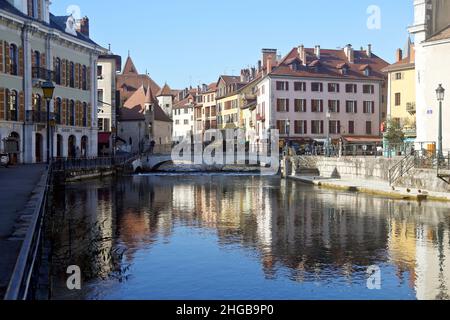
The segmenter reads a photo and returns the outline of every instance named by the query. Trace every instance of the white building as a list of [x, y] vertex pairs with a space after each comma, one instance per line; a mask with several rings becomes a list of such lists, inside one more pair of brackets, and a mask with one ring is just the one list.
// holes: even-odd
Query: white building
[[166, 114], [168, 116], [171, 118], [173, 117], [173, 111], [174, 93], [171, 89], [166, 83], [157, 94], [156, 96], [159, 105]]
[[195, 123], [194, 114], [195, 108], [197, 101], [197, 91], [193, 89], [190, 90], [186, 89], [179, 93], [178, 101], [174, 104], [173, 109], [173, 142], [181, 142], [184, 138], [189, 137], [194, 133], [194, 127]]
[[99, 57], [97, 69], [98, 95], [98, 131], [99, 129], [98, 145], [99, 153], [103, 155], [113, 153], [115, 134], [117, 131], [117, 123], [116, 116], [117, 110], [120, 106], [120, 100], [118, 97], [116, 87], [116, 74], [121, 71], [121, 57], [110, 53]]
[[450, 1], [446, 0], [414, 0], [414, 24], [409, 30], [411, 34], [415, 36], [416, 54], [416, 86], [417, 126], [417, 142], [437, 142], [438, 138], [439, 114], [439, 105], [436, 95], [436, 90], [441, 83], [447, 92], [443, 105], [443, 148], [450, 151], [450, 123], [448, 120], [450, 117], [450, 65], [448, 62], [450, 55]]
[[[52, 119], [51, 136], [54, 157], [97, 156], [97, 94], [96, 69], [98, 56], [107, 51], [89, 39], [89, 21], [86, 17], [77, 22], [72, 16], [56, 17], [49, 12], [50, 0], [24, 1], [0, 0], [0, 142], [12, 139], [16, 141], [17, 149], [12, 158], [14, 162], [27, 163], [43, 162], [47, 160], [47, 105], [41, 87], [43, 82], [50, 80], [55, 84], [54, 100], [50, 102], [50, 115]], [[0, 149], [5, 148], [1, 142]]]

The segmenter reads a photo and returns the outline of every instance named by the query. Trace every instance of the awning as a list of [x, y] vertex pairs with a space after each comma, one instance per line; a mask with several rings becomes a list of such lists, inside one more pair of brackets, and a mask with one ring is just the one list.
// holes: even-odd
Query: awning
[[383, 142], [382, 138], [378, 137], [362, 136], [351, 136], [353, 137], [347, 136], [349, 137], [343, 137], [344, 141], [345, 142], [350, 143], [365, 144], [363, 143], [372, 144], [380, 144]]
[[111, 135], [111, 133], [105, 132], [101, 132], [99, 133], [98, 134], [98, 144], [109, 144]]

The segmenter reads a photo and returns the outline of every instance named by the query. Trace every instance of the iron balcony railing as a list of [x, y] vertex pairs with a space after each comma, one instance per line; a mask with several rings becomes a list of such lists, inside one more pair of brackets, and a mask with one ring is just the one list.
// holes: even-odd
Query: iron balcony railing
[[33, 79], [37, 79], [49, 81], [56, 81], [55, 72], [45, 68], [39, 67], [33, 67], [32, 70], [32, 77]]

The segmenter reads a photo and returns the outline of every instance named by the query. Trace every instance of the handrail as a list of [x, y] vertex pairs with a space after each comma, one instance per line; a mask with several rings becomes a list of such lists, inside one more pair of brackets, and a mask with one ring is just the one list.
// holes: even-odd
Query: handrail
[[25, 238], [20, 251], [5, 295], [3, 300], [26, 300], [29, 295], [29, 290], [32, 277], [38, 256], [41, 239], [42, 230], [44, 222], [45, 211], [47, 202], [49, 184], [51, 176], [51, 165], [45, 173], [45, 186], [39, 196], [38, 205], [35, 210]]
[[399, 179], [406, 175], [415, 165], [415, 153], [412, 153], [405, 157], [391, 168], [389, 170], [389, 181], [391, 186]]

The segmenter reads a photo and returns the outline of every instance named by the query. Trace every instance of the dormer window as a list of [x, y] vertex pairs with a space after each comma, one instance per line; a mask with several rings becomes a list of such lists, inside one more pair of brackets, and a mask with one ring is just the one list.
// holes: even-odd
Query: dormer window
[[364, 75], [368, 77], [369, 75], [370, 77], [371, 73], [370, 68], [366, 68], [364, 71]]
[[364, 75], [368, 77], [369, 76], [371, 75], [371, 68], [370, 66], [366, 64], [366, 65], [361, 66], [360, 70], [362, 71]]

